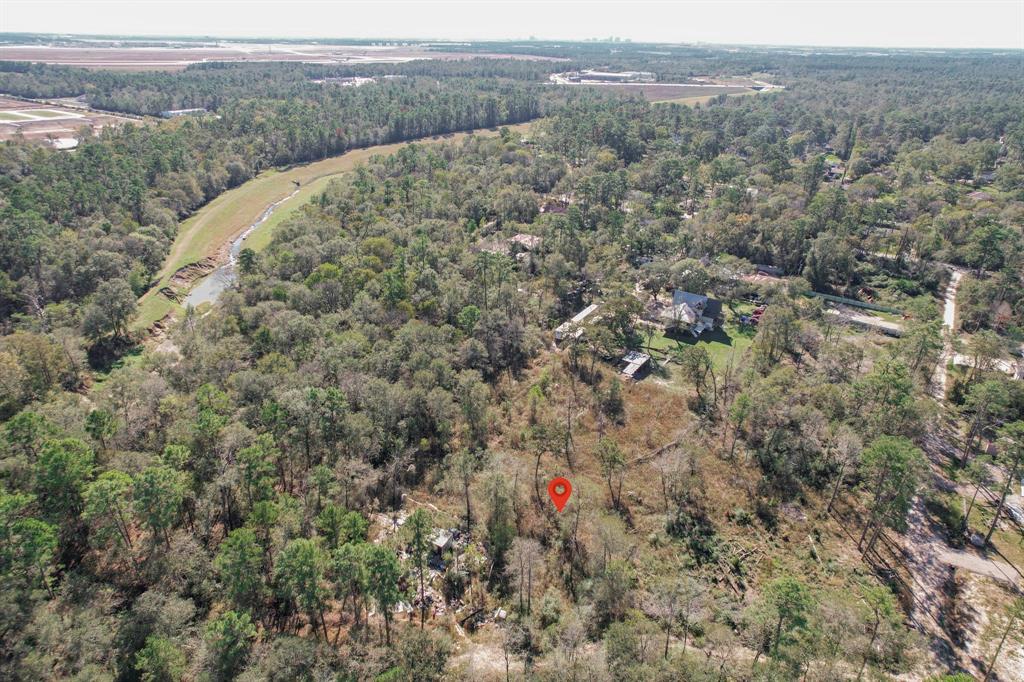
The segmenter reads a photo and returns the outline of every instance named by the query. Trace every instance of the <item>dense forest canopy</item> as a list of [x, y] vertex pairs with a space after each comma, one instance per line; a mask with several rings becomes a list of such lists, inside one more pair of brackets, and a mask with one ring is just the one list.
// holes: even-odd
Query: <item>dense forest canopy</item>
[[[652, 70], [664, 81], [700, 75], [767, 75], [784, 90], [684, 106], [541, 87], [546, 65], [498, 60], [357, 67], [203, 65], [177, 74], [118, 74], [5, 63], [0, 90], [43, 97], [86, 94], [94, 105], [142, 114], [179, 106], [207, 106], [218, 115], [107, 131], [68, 154], [16, 141], [0, 146], [0, 481], [0, 676], [13, 679], [564, 679], [887, 679], [963, 670], [956, 653], [933, 658], [922, 643], [934, 631], [907, 626], [915, 605], [890, 546], [919, 501], [959, 543], [978, 518], [927, 485], [939, 428], [957, 431], [954, 468], [976, 496], [990, 470], [1020, 471], [1024, 438], [1024, 385], [997, 369], [1024, 337], [1024, 110], [1019, 54], [796, 55], [617, 45], [530, 45], [531, 52], [571, 58], [573, 66]], [[264, 168], [319, 159], [350, 148], [535, 119], [529, 130], [403, 147], [337, 179], [275, 230], [267, 248], [239, 256], [240, 279], [211, 308], [187, 309], [167, 332], [113, 369], [95, 362], [97, 347], [130, 348], [133, 305], [167, 255], [180, 218]], [[730, 348], [669, 335], [650, 314], [678, 289], [722, 300]], [[971, 369], [949, 373], [934, 401], [936, 366], [946, 364], [940, 305], [953, 276], [961, 280], [960, 317]], [[838, 324], [819, 294], [873, 306], [903, 333], [885, 340]], [[592, 301], [602, 309], [585, 334], [553, 350], [551, 330]], [[565, 514], [554, 514], [542, 490], [552, 475], [570, 475], [577, 491]], [[613, 364], [629, 350], [653, 356], [652, 378], [632, 383]], [[386, 72], [405, 76], [344, 90], [310, 79]], [[991, 611], [992, 642], [1015, 630], [1021, 614]], [[1000, 501], [983, 540], [1004, 544]], [[1006, 661], [992, 646], [978, 660]]]

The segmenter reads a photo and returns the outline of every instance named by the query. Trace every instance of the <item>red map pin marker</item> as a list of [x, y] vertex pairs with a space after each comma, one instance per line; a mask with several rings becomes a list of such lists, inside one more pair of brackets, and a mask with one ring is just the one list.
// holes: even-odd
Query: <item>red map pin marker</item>
[[551, 480], [548, 485], [548, 492], [557, 510], [561, 512], [566, 504], [572, 492], [572, 487], [570, 482], [566, 478], [558, 477]]

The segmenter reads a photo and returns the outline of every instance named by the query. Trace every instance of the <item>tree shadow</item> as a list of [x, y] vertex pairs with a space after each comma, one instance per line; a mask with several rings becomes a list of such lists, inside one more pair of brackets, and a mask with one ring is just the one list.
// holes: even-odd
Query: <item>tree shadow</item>
[[664, 334], [665, 338], [670, 339], [681, 345], [695, 346], [702, 343], [717, 343], [729, 347], [733, 347], [733, 338], [721, 328], [717, 328], [713, 330], [706, 331], [696, 338], [688, 332], [677, 330], [672, 331], [666, 330]]

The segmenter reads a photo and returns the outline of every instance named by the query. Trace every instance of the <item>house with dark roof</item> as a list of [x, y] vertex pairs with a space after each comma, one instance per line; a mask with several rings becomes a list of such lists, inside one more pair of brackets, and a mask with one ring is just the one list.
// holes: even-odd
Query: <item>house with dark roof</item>
[[667, 330], [677, 331], [687, 331], [696, 337], [700, 336], [703, 332], [721, 326], [723, 315], [721, 302], [702, 295], [676, 289], [673, 293], [672, 304], [661, 313], [661, 320]]

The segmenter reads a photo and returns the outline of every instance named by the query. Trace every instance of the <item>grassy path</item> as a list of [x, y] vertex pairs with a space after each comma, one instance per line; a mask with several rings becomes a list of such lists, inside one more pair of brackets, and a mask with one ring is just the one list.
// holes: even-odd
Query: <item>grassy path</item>
[[[374, 155], [393, 153], [410, 142], [428, 143], [457, 141], [471, 134], [494, 135], [498, 132], [486, 129], [352, 150], [341, 155], [284, 170], [269, 170], [215, 198], [182, 223], [170, 252], [157, 276], [157, 283], [139, 300], [139, 312], [133, 327], [144, 330], [168, 314], [181, 308], [157, 292], [167, 286], [175, 272], [183, 267], [213, 256], [260, 217], [267, 207], [291, 194], [297, 181], [301, 187], [299, 192], [282, 206], [262, 225], [247, 238], [246, 245], [257, 250], [264, 248], [269, 242], [275, 228], [325, 187], [331, 179], [351, 170]], [[531, 124], [526, 123], [508, 127], [513, 130], [521, 131]]]
[[[692, 106], [696, 104], [704, 104], [720, 96], [721, 95], [705, 95], [689, 96], [678, 98], [652, 100], [651, 104], [680, 104], [688, 106]], [[730, 93], [726, 93], [726, 97], [738, 97], [758, 94], [758, 91], [751, 89], [745, 91]]]

